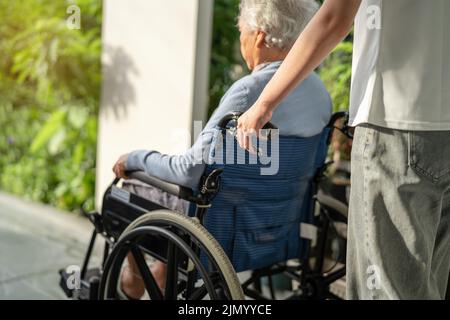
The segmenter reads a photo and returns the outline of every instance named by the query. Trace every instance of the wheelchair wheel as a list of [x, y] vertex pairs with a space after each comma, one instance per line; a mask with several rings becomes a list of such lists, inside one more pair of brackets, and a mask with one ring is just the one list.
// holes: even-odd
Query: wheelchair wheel
[[[220, 245], [204, 227], [196, 220], [181, 214], [166, 210], [152, 212], [142, 216], [129, 225], [123, 233], [106, 261], [99, 291], [99, 299], [120, 299], [120, 278], [122, 266], [128, 254], [132, 254], [137, 264], [150, 300], [176, 300], [180, 299], [195, 300], [207, 299], [218, 300], [226, 299], [233, 300], [244, 300], [244, 294], [238, 278], [230, 261]], [[164, 295], [159, 289], [149, 269], [145, 256], [146, 252], [142, 242], [150, 237], [163, 239], [165, 244], [164, 248], [167, 268], [166, 286]], [[207, 257], [207, 268], [202, 257]], [[180, 268], [184, 261], [185, 268]]]

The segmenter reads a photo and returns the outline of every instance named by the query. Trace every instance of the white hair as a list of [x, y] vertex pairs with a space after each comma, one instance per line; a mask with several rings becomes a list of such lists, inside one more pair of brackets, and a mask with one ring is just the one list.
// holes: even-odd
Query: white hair
[[239, 22], [247, 26], [253, 31], [262, 31], [266, 33], [266, 46], [271, 47], [275, 47], [283, 49], [290, 49], [294, 44], [298, 37], [307, 25], [317, 11], [319, 7], [315, 0], [241, 0], [240, 9]]

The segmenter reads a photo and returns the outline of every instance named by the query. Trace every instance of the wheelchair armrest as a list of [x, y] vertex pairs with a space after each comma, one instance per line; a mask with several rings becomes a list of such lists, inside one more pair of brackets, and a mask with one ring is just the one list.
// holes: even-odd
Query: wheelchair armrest
[[194, 195], [194, 191], [192, 189], [174, 184], [170, 183], [148, 175], [142, 171], [137, 171], [133, 172], [128, 172], [127, 175], [128, 177], [139, 181], [149, 185], [157, 188], [161, 190], [177, 197], [184, 200], [191, 201]]

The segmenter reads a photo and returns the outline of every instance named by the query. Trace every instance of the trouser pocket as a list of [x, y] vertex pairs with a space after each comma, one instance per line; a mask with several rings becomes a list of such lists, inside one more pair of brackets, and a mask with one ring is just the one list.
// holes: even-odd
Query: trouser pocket
[[409, 133], [409, 165], [417, 174], [425, 177], [436, 183], [450, 176], [450, 131], [417, 131]]

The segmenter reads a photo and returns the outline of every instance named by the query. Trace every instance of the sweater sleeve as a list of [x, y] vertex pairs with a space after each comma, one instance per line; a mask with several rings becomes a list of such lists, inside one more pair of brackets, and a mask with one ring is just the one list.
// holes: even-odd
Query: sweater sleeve
[[244, 111], [248, 109], [248, 90], [245, 85], [245, 81], [241, 80], [231, 87], [229, 91], [225, 94], [218, 107], [194, 144], [185, 154], [179, 155], [172, 155], [162, 154], [156, 151], [140, 150], [132, 152], [129, 156], [126, 165], [126, 169], [130, 171], [143, 171], [147, 174], [167, 182], [191, 188], [196, 190], [206, 167], [206, 160], [209, 156], [214, 134], [216, 129], [215, 128], [224, 115], [232, 111]]

